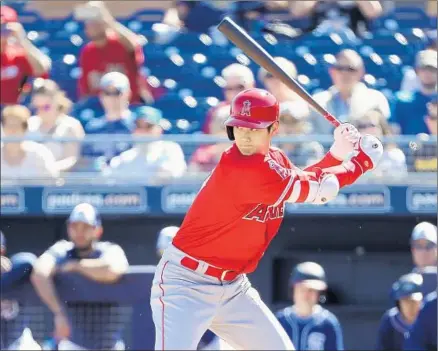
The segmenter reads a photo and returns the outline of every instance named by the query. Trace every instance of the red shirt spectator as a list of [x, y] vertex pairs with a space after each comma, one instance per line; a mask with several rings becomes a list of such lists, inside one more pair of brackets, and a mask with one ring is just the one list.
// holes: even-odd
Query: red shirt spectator
[[82, 77], [80, 78], [78, 88], [80, 97], [95, 96], [99, 94], [99, 83], [102, 76], [107, 73], [116, 71], [125, 74], [129, 79], [132, 91], [131, 102], [136, 103], [141, 102], [141, 99], [151, 101], [151, 96], [146, 84], [145, 78], [141, 76], [139, 69], [144, 62], [144, 57], [141, 44], [137, 35], [114, 19], [102, 2], [90, 2], [82, 6], [83, 11], [76, 11], [75, 15], [76, 19], [85, 21], [85, 29], [87, 36], [91, 41], [82, 50], [80, 57], [80, 65], [82, 69]]
[[25, 77], [36, 77], [41, 76], [46, 77], [51, 65], [50, 59], [39, 50], [27, 39], [26, 34], [21, 24], [17, 22], [18, 18], [16, 12], [12, 9], [6, 6], [1, 6], [1, 31], [0, 54], [1, 63], [0, 70], [0, 104], [17, 104], [20, 95], [22, 86], [25, 81]]
[[140, 102], [139, 85], [139, 81], [141, 77], [137, 68], [144, 63], [144, 56], [141, 46], [136, 47], [134, 52], [128, 52], [116, 34], [108, 34], [105, 46], [98, 46], [93, 42], [88, 43], [82, 50], [80, 58], [80, 65], [82, 69], [82, 76], [79, 81], [79, 97], [98, 95], [99, 91], [99, 83], [102, 76], [106, 73], [116, 71], [125, 74], [129, 79], [132, 91], [131, 102]]

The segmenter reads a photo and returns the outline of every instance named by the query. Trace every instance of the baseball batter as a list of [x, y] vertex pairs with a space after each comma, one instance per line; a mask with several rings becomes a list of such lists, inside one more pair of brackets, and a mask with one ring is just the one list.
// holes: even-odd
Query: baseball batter
[[[246, 274], [254, 271], [270, 242], [276, 234], [282, 222], [286, 202], [323, 204], [335, 198], [342, 187], [352, 184], [363, 174], [373, 169], [381, 157], [384, 148], [378, 139], [369, 135], [361, 136], [351, 124], [343, 124], [334, 131], [334, 144], [322, 160], [303, 171], [294, 166], [281, 150], [270, 146], [272, 137], [277, 133], [279, 125], [279, 104], [273, 95], [262, 89], [249, 89], [238, 94], [232, 102], [230, 116], [225, 122], [229, 139], [236, 141], [222, 156], [217, 166], [205, 182], [193, 203], [172, 243], [165, 251], [157, 267], [151, 293], [151, 304], [156, 332], [155, 350], [195, 350], [203, 334], [209, 329], [226, 341], [232, 348], [251, 350], [295, 350], [291, 341], [278, 321], [251, 285]], [[352, 153], [351, 159], [344, 161]]]

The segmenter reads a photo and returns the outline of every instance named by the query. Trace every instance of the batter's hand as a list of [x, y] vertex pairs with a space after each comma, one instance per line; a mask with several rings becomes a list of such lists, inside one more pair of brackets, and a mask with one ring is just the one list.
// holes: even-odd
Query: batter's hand
[[334, 130], [334, 143], [330, 149], [330, 153], [337, 159], [343, 161], [352, 153], [360, 138], [360, 134], [356, 128], [352, 124], [348, 123], [343, 123]]

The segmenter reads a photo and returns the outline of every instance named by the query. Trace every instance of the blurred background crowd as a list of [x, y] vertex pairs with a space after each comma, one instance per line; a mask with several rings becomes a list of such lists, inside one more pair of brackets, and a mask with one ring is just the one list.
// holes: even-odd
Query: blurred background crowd
[[[1, 0], [1, 184], [6, 186], [77, 184], [86, 189], [89, 184], [152, 185], [199, 183], [215, 166], [229, 143], [223, 124], [234, 96], [245, 88], [260, 87], [269, 90], [280, 102], [281, 114], [280, 135], [273, 141], [301, 168], [324, 156], [332, 142], [332, 127], [286, 86], [253, 62], [215, 28], [226, 14], [246, 29], [321, 105], [343, 122], [353, 123], [360, 131], [382, 137], [386, 152], [378, 168], [360, 181], [370, 184], [393, 185], [436, 186], [437, 156], [437, 7], [434, 1], [351, 0], [265, 1], [40, 1]], [[401, 349], [427, 295], [436, 289], [437, 227], [425, 221], [419, 216], [388, 218], [411, 239], [402, 241], [379, 220], [362, 216], [357, 220], [333, 219], [325, 230], [342, 233], [332, 239], [325, 239], [317, 217], [316, 230], [308, 218], [302, 221], [306, 230], [297, 230], [286, 217], [283, 231], [303, 239], [308, 233], [313, 244], [277, 242], [285, 251], [299, 248], [313, 253], [279, 258], [295, 268], [285, 289], [272, 288], [273, 309], [295, 304], [277, 315], [296, 344], [299, 349], [343, 349], [344, 345], [360, 349], [363, 341], [379, 350]], [[32, 283], [51, 313], [50, 322], [31, 319], [46, 312], [25, 309], [11, 297], [2, 299], [2, 348], [42, 349], [34, 339], [46, 349], [78, 349], [78, 344], [91, 349], [124, 349], [120, 334], [127, 325], [107, 300], [99, 304], [69, 303], [68, 313], [59, 308], [52, 279], [55, 274], [77, 273], [99, 284], [114, 284], [128, 271], [127, 258], [134, 257], [135, 264], [156, 263], [155, 234], [158, 228], [181, 220], [168, 214], [158, 221], [145, 214], [141, 226], [137, 219], [108, 224], [109, 237], [122, 245], [102, 242], [102, 224], [96, 210], [88, 203], [71, 212], [65, 234], [64, 223], [45, 214], [39, 223], [22, 214], [1, 227], [2, 287], [6, 289], [22, 279]], [[330, 317], [328, 331], [318, 330], [313, 337], [300, 342], [293, 328], [305, 328], [319, 302], [339, 304], [341, 317]], [[354, 271], [349, 250], [354, 234], [342, 232], [343, 223], [366, 241], [377, 252], [392, 251], [366, 261], [361, 250], [354, 256], [362, 270]], [[391, 307], [377, 324], [387, 302], [387, 291], [393, 281]], [[369, 325], [359, 316], [369, 306], [375, 308]], [[7, 253], [5, 236], [16, 243], [14, 255]], [[326, 264], [294, 265], [300, 261], [319, 261], [315, 251]], [[332, 344], [323, 345], [321, 335], [333, 332]], [[436, 318], [425, 312], [428, 327], [436, 328]], [[345, 293], [333, 293], [324, 269], [337, 287]], [[166, 241], [160, 233], [157, 246], [159, 257]], [[77, 344], [56, 344], [70, 335]], [[424, 331], [421, 318], [414, 334]], [[214, 339], [207, 336], [200, 347], [205, 347]], [[146, 333], [137, 322], [136, 336]], [[87, 290], [89, 286], [82, 282], [74, 288]], [[20, 232], [26, 240], [16, 237], [9, 232]], [[37, 241], [34, 237], [33, 225], [39, 228]], [[127, 295], [135, 293], [136, 288], [123, 290]], [[317, 289], [305, 281], [319, 282]], [[338, 250], [331, 257], [330, 244]], [[36, 323], [31, 331], [22, 327]], [[143, 234], [153, 232], [153, 240]], [[362, 286], [362, 292], [349, 279]], [[412, 256], [405, 254], [409, 245]], [[312, 237], [313, 229], [320, 236]]]
[[[125, 178], [147, 184], [160, 184], [176, 178], [203, 175], [211, 170], [227, 145], [223, 123], [229, 110], [229, 104], [236, 93], [253, 86], [266, 88], [278, 98], [281, 104], [281, 137], [303, 137], [280, 144], [297, 166], [304, 166], [325, 153], [333, 129], [288, 88], [254, 63], [217, 31], [216, 26], [225, 15], [231, 16], [271, 53], [285, 70], [294, 77], [330, 112], [342, 121], [353, 123], [362, 132], [395, 137], [387, 146], [385, 157], [374, 177], [406, 180], [408, 173], [436, 172], [436, 164], [437, 76], [436, 7], [430, 2], [417, 6], [400, 7], [391, 1], [244, 1], [240, 2], [200, 1], [133, 2], [126, 6], [109, 2], [71, 2], [53, 6], [44, 1], [31, 3], [12, 1], [1, 7], [1, 75], [2, 137], [29, 138], [35, 142], [2, 143], [2, 180], [21, 179], [55, 178], [92, 172], [92, 177]], [[197, 140], [201, 134], [212, 136], [216, 143], [197, 145], [186, 140]], [[163, 135], [197, 135], [194, 139], [184, 138], [178, 143], [169, 138], [157, 141]]]

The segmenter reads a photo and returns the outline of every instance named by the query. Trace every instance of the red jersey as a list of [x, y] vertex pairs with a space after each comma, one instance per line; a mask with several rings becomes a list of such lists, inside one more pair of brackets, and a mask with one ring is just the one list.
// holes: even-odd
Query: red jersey
[[29, 62], [23, 49], [20, 47], [8, 45], [1, 54], [1, 67], [0, 78], [1, 82], [0, 91], [0, 104], [17, 104], [20, 93], [20, 84], [22, 83], [25, 76], [34, 76], [33, 70]]
[[99, 83], [102, 76], [107, 73], [114, 71], [120, 72], [126, 75], [129, 79], [132, 92], [131, 102], [136, 103], [140, 102], [139, 87], [141, 78], [139, 68], [144, 62], [144, 56], [141, 46], [136, 47], [135, 52], [128, 52], [119, 39], [117, 35], [112, 34], [108, 36], [106, 45], [102, 47], [97, 47], [93, 42], [89, 42], [82, 50], [80, 56], [80, 66], [82, 69], [82, 75], [79, 81], [79, 96], [81, 97], [89, 95], [94, 96], [99, 93]]
[[278, 231], [284, 216], [285, 201], [290, 197], [295, 176], [294, 167], [283, 151], [271, 147], [267, 155], [260, 154], [249, 156], [242, 155], [235, 144], [224, 152], [217, 166], [204, 184], [186, 215], [181, 227], [173, 241], [173, 245], [194, 258], [224, 269], [248, 273], [254, 271], [268, 246], [271, 241]]

